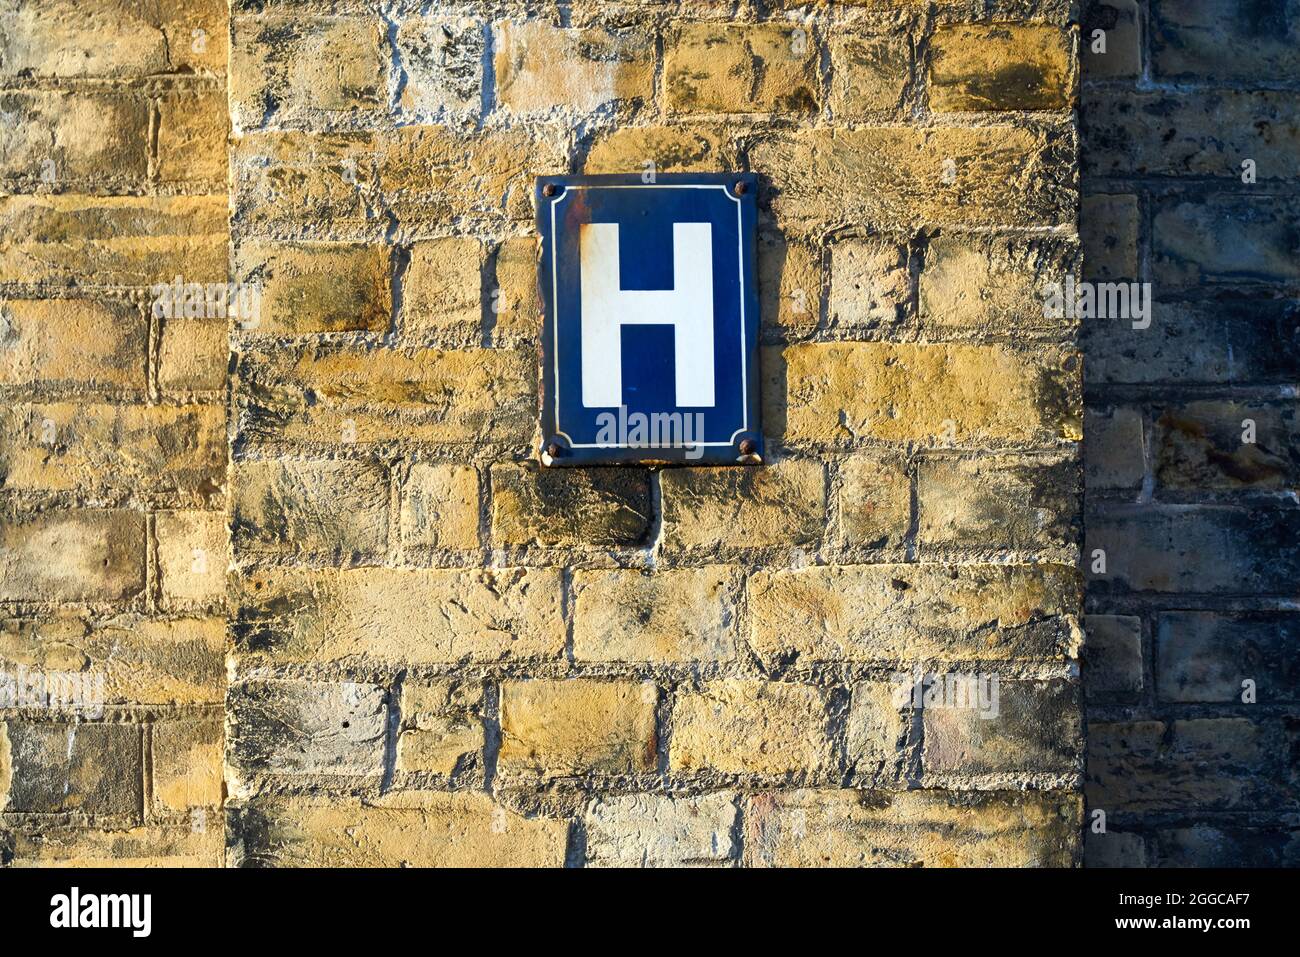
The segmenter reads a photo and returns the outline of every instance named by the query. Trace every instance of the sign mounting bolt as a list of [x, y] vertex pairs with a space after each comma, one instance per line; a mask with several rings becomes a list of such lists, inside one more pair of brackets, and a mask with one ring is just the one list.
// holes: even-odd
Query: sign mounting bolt
[[556, 184], [546, 184], [543, 188], [543, 195], [547, 197], [552, 197], [556, 195], [557, 189]]
[[750, 439], [743, 439], [739, 445], [739, 452], [743, 455], [751, 455], [755, 453], [756, 449], [756, 444], [754, 440]]
[[734, 191], [736, 195], [744, 195], [747, 190], [747, 183], [740, 181], [734, 185]]

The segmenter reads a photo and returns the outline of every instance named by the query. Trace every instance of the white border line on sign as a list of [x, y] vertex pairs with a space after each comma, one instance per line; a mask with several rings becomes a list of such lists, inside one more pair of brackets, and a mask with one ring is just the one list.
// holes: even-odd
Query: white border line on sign
[[[556, 224], [556, 208], [567, 196], [570, 190], [609, 189], [717, 189], [737, 205], [738, 241], [738, 284], [740, 315], [740, 337], [742, 368], [742, 389], [741, 393], [742, 425], [727, 442], [707, 442], [691, 443], [692, 447], [708, 446], [725, 447], [734, 444], [736, 437], [748, 430], [747, 369], [747, 355], [745, 335], [745, 299], [743, 246], [744, 236], [742, 203], [740, 199], [732, 195], [725, 184], [655, 184], [565, 185], [563, 194], [551, 200], [551, 248], [553, 292], [552, 301], [555, 314], [553, 337], [556, 433], [567, 440], [571, 448], [642, 448], [628, 444], [598, 443], [577, 443], [560, 427], [560, 379], [558, 363], [559, 348], [558, 251]], [[645, 446], [649, 448], [674, 448], [686, 446]]]

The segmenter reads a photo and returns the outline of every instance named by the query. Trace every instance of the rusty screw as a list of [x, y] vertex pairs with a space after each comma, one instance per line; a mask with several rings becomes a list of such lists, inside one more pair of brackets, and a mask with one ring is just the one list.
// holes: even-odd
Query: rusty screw
[[551, 442], [546, 447], [546, 454], [553, 459], [558, 457], [560, 453], [560, 449], [557, 443]]
[[543, 188], [543, 195], [547, 197], [553, 197], [557, 191], [556, 185], [552, 183], [548, 183]]
[[755, 453], [757, 447], [755, 440], [746, 438], [739, 443], [739, 452], [743, 455], [751, 455]]
[[740, 181], [735, 184], [734, 189], [736, 195], [743, 195], [747, 190], [747, 183]]

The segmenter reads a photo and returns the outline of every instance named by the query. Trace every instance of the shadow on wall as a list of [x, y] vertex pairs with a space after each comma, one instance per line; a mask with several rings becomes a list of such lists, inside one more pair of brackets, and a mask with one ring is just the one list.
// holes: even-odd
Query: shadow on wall
[[1083, 5], [1081, 131], [1083, 186], [1081, 221], [1087, 280], [1138, 285], [1151, 309], [1084, 320], [1086, 489], [1088, 797], [1086, 862], [1095, 866], [1294, 866], [1300, 859], [1294, 816], [1298, 788], [1285, 763], [1300, 734], [1295, 598], [1300, 559], [1300, 515], [1294, 491], [1300, 466], [1294, 391], [1300, 346], [1300, 148], [1300, 4], [1292, 0], [1108, 0]]

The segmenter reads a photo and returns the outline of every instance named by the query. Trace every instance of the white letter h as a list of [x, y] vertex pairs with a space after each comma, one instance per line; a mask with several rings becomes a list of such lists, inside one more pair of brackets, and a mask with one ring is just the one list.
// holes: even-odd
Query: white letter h
[[674, 288], [670, 290], [621, 290], [618, 223], [596, 223], [580, 225], [580, 277], [582, 308], [582, 401], [586, 408], [622, 406], [621, 326], [633, 324], [665, 324], [674, 326], [675, 394], [677, 407], [711, 407], [715, 406], [711, 227], [709, 223], [673, 223]]

